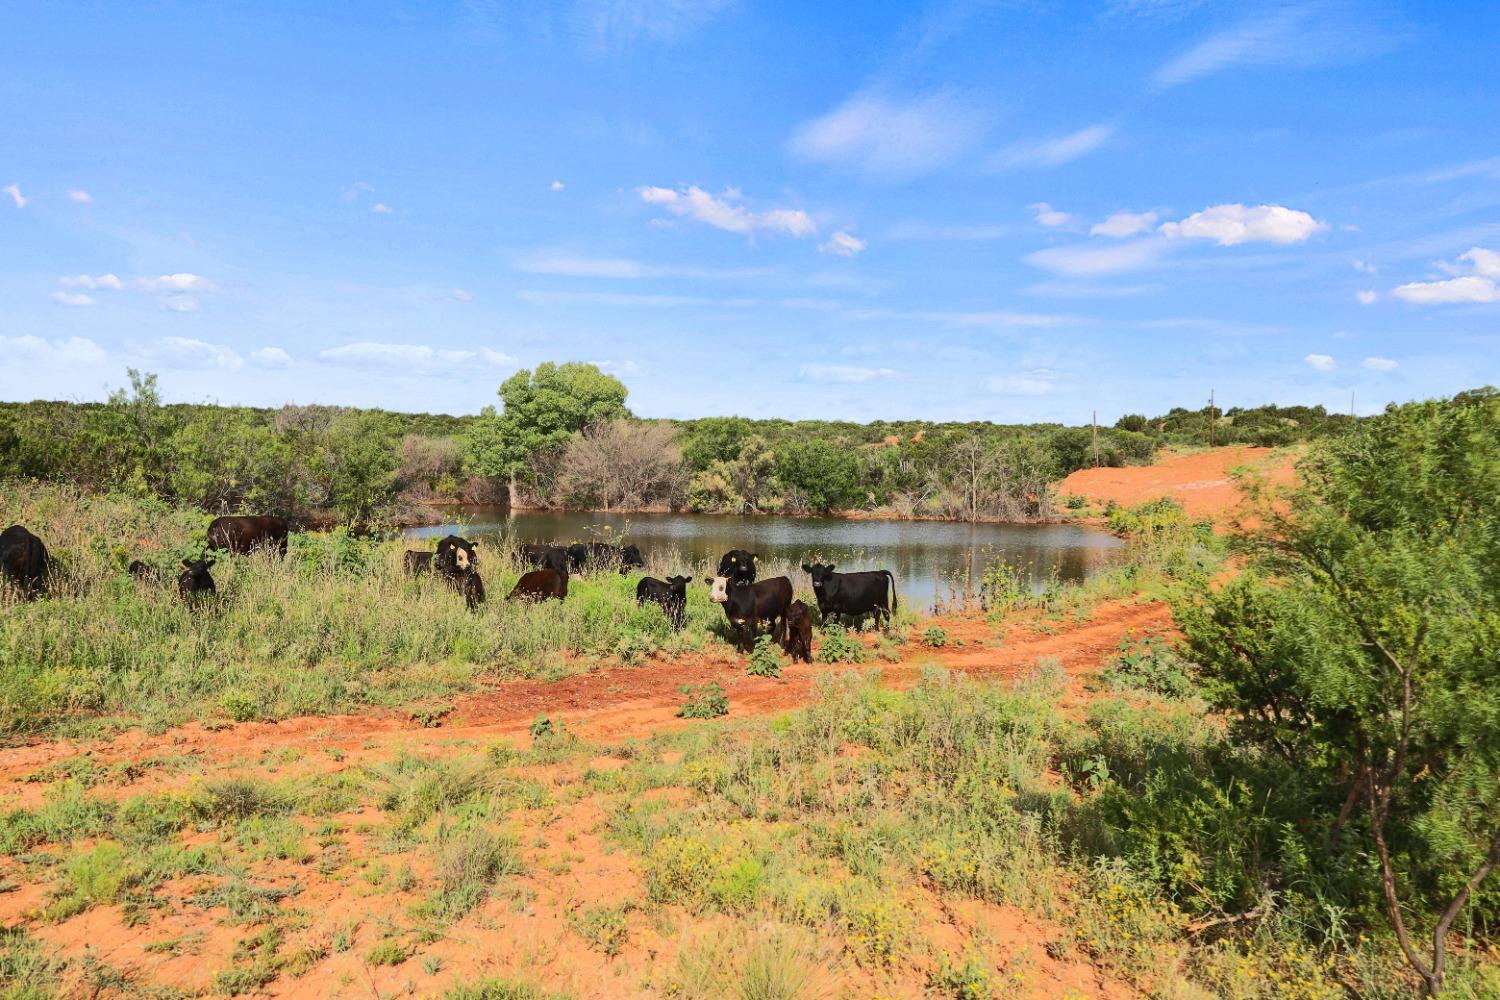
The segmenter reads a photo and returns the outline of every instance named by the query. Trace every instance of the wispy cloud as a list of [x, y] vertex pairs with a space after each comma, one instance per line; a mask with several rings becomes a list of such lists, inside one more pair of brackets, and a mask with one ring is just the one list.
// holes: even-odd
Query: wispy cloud
[[249, 356], [250, 361], [257, 366], [269, 368], [283, 368], [291, 366], [293, 362], [291, 355], [283, 348], [271, 346], [259, 348], [251, 352]]
[[575, 9], [574, 20], [597, 48], [615, 50], [624, 49], [639, 41], [671, 42], [689, 34], [736, 5], [736, 0], [579, 0]]
[[1396, 33], [1374, 22], [1371, 18], [1356, 11], [1351, 5], [1334, 1], [1276, 7], [1208, 37], [1159, 67], [1152, 79], [1158, 90], [1180, 85], [1235, 67], [1285, 65], [1307, 67], [1331, 64], [1372, 55], [1393, 47], [1398, 39]]
[[895, 378], [897, 374], [892, 368], [871, 368], [813, 363], [801, 366], [800, 376], [807, 381], [833, 383], [861, 383]]
[[378, 214], [390, 214], [394, 211], [390, 206], [382, 202], [376, 202], [371, 208], [371, 212]]
[[1033, 212], [1036, 222], [1047, 227], [1058, 227], [1067, 225], [1074, 219], [1072, 214], [1054, 209], [1048, 202], [1038, 202], [1027, 206], [1029, 210]]
[[23, 196], [19, 188], [18, 184], [13, 183], [0, 190], [11, 197], [17, 209], [24, 209], [30, 200]]
[[1049, 393], [1056, 387], [1057, 374], [1054, 370], [1044, 368], [1037, 368], [1022, 373], [994, 376], [987, 380], [987, 387], [991, 392], [1001, 395], [1034, 396]]
[[835, 231], [827, 241], [819, 245], [818, 249], [823, 252], [848, 257], [856, 256], [867, 247], [867, 242], [844, 231]]
[[474, 349], [447, 349], [418, 344], [375, 342], [364, 341], [346, 344], [320, 351], [318, 356], [326, 362], [353, 366], [423, 372], [434, 372], [479, 366], [490, 367], [508, 367], [516, 364], [516, 359], [504, 353], [485, 347]]
[[1395, 370], [1399, 367], [1397, 360], [1376, 356], [1378, 357], [1368, 357], [1363, 360], [1362, 367], [1368, 370], [1383, 372], [1387, 372]]
[[231, 371], [237, 370], [243, 366], [243, 360], [238, 353], [226, 345], [214, 344], [199, 339], [171, 336], [152, 341], [143, 348], [143, 353], [178, 367], [216, 369]]
[[1303, 359], [1304, 364], [1315, 370], [1324, 372], [1333, 371], [1336, 367], [1336, 361], [1331, 355], [1316, 353], [1309, 353]]
[[881, 234], [881, 239], [888, 241], [986, 241], [1000, 239], [1022, 231], [1021, 227], [1007, 224], [933, 224], [917, 220], [906, 220], [895, 224]]
[[137, 289], [148, 292], [191, 292], [204, 293], [217, 291], [218, 285], [209, 279], [192, 273], [183, 272], [163, 275], [153, 278], [137, 278], [133, 284]]
[[69, 189], [67, 193], [68, 198], [76, 203], [86, 204], [92, 203], [93, 199], [91, 195], [87, 190], [79, 189]]
[[373, 185], [365, 181], [356, 181], [348, 187], [344, 189], [340, 196], [340, 200], [344, 202], [351, 202], [356, 200], [366, 193], [373, 193], [375, 189]]
[[118, 291], [123, 290], [125, 286], [121, 279], [111, 272], [98, 276], [84, 275], [58, 277], [57, 282], [60, 286], [67, 288], [106, 289]]
[[1071, 276], [1099, 275], [1134, 270], [1155, 264], [1168, 249], [1168, 241], [1160, 238], [1147, 238], [1115, 245], [1103, 245], [1087, 243], [1047, 248], [1025, 255], [1024, 260], [1034, 266], [1059, 274]]
[[1500, 252], [1475, 247], [1460, 255], [1457, 263], [1445, 265], [1444, 269], [1459, 276], [1447, 279], [1403, 284], [1393, 289], [1391, 294], [1402, 301], [1419, 305], [1452, 304], [1482, 304], [1500, 301]]
[[1059, 166], [1076, 160], [1102, 147], [1114, 136], [1117, 127], [1101, 122], [1065, 135], [1046, 138], [1018, 141], [990, 158], [990, 166], [997, 168], [1014, 168]]
[[78, 293], [59, 291], [51, 292], [50, 299], [60, 305], [72, 307], [87, 307], [95, 304], [95, 300], [90, 296], [84, 293]]
[[1254, 242], [1266, 242], [1284, 245], [1302, 241], [1328, 227], [1305, 212], [1278, 205], [1262, 205], [1251, 207], [1236, 203], [1212, 206], [1176, 222], [1165, 222], [1158, 229], [1167, 238], [1211, 239], [1223, 246]]
[[107, 359], [107, 353], [93, 341], [86, 338], [74, 337], [61, 340], [49, 340], [33, 335], [8, 336], [0, 335], [0, 352], [11, 359], [24, 359], [51, 366], [90, 365], [100, 364]]
[[1356, 293], [1356, 299], [1358, 303], [1364, 306], [1369, 306], [1374, 304], [1379, 298], [1379, 293], [1374, 290], [1361, 290]]
[[1077, 321], [1074, 317], [1061, 315], [1017, 312], [1000, 310], [986, 311], [907, 310], [878, 308], [849, 309], [844, 314], [852, 320], [879, 321], [887, 320], [934, 323], [963, 328], [1040, 328], [1057, 326]]
[[1094, 224], [1089, 231], [1090, 235], [1103, 236], [1113, 238], [1123, 238], [1151, 231], [1158, 218], [1158, 214], [1154, 212], [1145, 212], [1141, 213], [1114, 213], [1101, 222]]
[[550, 190], [557, 192], [563, 191], [565, 187], [564, 183], [559, 180], [554, 180], [549, 186]]
[[799, 159], [854, 169], [876, 178], [892, 180], [906, 179], [926, 174], [955, 160], [972, 146], [988, 128], [991, 117], [947, 90], [918, 97], [890, 97], [867, 92], [857, 93], [829, 113], [797, 126], [789, 140], [789, 150]]
[[736, 280], [762, 277], [770, 272], [765, 267], [718, 268], [684, 265], [667, 265], [644, 262], [628, 258], [597, 257], [560, 251], [538, 251], [518, 257], [512, 265], [515, 270], [526, 273], [579, 277], [631, 279], [643, 279], [680, 277]]
[[194, 296], [176, 294], [163, 296], [157, 300], [159, 304], [165, 310], [181, 313], [189, 313], [198, 311], [202, 305]]
[[643, 202], [663, 207], [674, 215], [695, 220], [726, 231], [752, 235], [760, 231], [785, 233], [797, 237], [813, 236], [816, 232], [816, 225], [807, 213], [798, 209], [771, 209], [759, 212], [752, 211], [742, 206], [743, 195], [737, 188], [728, 188], [721, 197], [715, 197], [695, 184], [677, 189], [653, 186], [642, 187], [638, 191]]

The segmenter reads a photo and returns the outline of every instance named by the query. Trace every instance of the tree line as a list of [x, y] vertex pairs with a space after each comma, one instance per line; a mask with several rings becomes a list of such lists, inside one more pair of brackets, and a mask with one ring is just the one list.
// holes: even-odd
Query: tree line
[[1218, 443], [1278, 445], [1339, 432], [1355, 421], [1314, 407], [1264, 407], [1218, 411], [1174, 409], [1161, 417], [1126, 416], [1110, 427], [975, 422], [759, 420], [733, 416], [683, 420], [643, 420], [629, 412], [626, 385], [591, 364], [545, 363], [510, 377], [499, 388], [500, 406], [461, 417], [318, 405], [272, 408], [162, 403], [155, 375], [128, 370], [129, 384], [101, 403], [0, 403], [0, 477], [17, 476], [154, 495], [210, 511], [261, 510], [296, 515], [322, 513], [359, 524], [401, 517], [401, 507], [427, 501], [509, 502], [517, 506], [783, 513], [879, 510], [906, 517], [1036, 519], [1052, 513], [1049, 484], [1081, 467], [1149, 462], [1161, 446]]

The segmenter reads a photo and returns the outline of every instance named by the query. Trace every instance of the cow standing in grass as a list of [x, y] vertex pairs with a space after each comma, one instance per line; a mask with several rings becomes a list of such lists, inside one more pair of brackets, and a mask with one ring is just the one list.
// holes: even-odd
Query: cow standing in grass
[[806, 604], [799, 600], [792, 603], [788, 608], [785, 631], [782, 647], [794, 664], [800, 660], [807, 663], [812, 663], [812, 626], [810, 610]]
[[753, 583], [756, 578], [758, 554], [736, 549], [725, 553], [719, 562], [717, 576], [732, 579], [741, 584]]
[[778, 577], [747, 584], [739, 582], [731, 577], [717, 576], [707, 582], [712, 600], [723, 605], [726, 617], [736, 633], [736, 648], [742, 652], [748, 652], [753, 648], [761, 621], [769, 622], [769, 630], [775, 641], [781, 643], [788, 608], [792, 599], [792, 585], [787, 577]]
[[528, 572], [521, 577], [508, 596], [509, 600], [541, 601], [550, 599], [565, 600], [568, 590], [568, 572], [551, 569], [541, 569]]
[[46, 547], [38, 537], [22, 525], [13, 525], [0, 532], [0, 567], [5, 578], [28, 600], [36, 598], [45, 590], [49, 569], [49, 561]]
[[216, 585], [209, 571], [216, 561], [210, 557], [196, 560], [183, 559], [182, 563], [183, 569], [178, 578], [179, 595], [184, 602], [192, 605], [216, 596]]
[[462, 594], [469, 609], [475, 610], [486, 600], [482, 580], [477, 569], [477, 555], [473, 543], [459, 536], [449, 534], [439, 541], [431, 561], [432, 571], [443, 579], [456, 591]]
[[562, 572], [570, 572], [571, 562], [567, 549], [561, 546], [537, 544], [526, 544], [521, 547], [521, 556], [528, 564], [538, 569], [547, 569]]
[[661, 580], [647, 576], [639, 581], [636, 591], [636, 602], [642, 605], [648, 601], [659, 605], [675, 629], [680, 630], [683, 625], [686, 603], [686, 585], [693, 577], [678, 575]]
[[865, 615], [874, 614], [876, 628], [880, 628], [882, 615], [888, 625], [897, 606], [896, 587], [893, 574], [886, 570], [837, 573], [833, 564], [805, 564], [801, 567], [811, 575], [813, 589], [820, 613], [825, 624], [842, 615], [848, 615], [862, 620]]
[[282, 557], [286, 555], [290, 524], [286, 518], [273, 516], [224, 516], [216, 518], [210, 523], [207, 534], [207, 543], [210, 550], [244, 554], [261, 547], [275, 549]]

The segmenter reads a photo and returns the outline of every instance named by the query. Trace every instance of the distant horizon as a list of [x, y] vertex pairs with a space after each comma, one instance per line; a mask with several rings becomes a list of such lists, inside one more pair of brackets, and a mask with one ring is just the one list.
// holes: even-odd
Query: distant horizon
[[661, 419], [691, 419], [710, 402], [753, 418], [874, 420], [895, 409], [935, 421], [1076, 422], [1204, 406], [1209, 395], [1346, 412], [1352, 390], [1357, 414], [1500, 382], [1500, 145], [1500, 90], [1492, 61], [1500, 4], [1308, 0], [1254, 6], [1215, 0], [1110, 0], [1030, 9], [948, 1], [803, 9], [736, 0], [573, 0], [520, 12], [474, 2], [309, 10], [287, 3], [172, 7], [130, 2], [88, 7], [24, 0], [10, 6], [0, 49], [0, 256], [0, 399], [101, 400], [128, 366], [157, 371], [168, 399], [272, 407], [292, 399], [411, 412], [477, 413], [511, 372], [564, 357], [593, 362], [628, 382], [634, 408]]

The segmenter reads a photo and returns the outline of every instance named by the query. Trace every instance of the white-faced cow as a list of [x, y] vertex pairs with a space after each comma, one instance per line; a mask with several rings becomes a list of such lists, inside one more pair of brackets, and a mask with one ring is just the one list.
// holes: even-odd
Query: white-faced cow
[[893, 575], [888, 570], [837, 573], [833, 564], [804, 564], [802, 568], [811, 575], [814, 594], [825, 624], [841, 615], [848, 615], [860, 619], [869, 614], [874, 613], [876, 628], [880, 627], [882, 615], [888, 624], [897, 605], [896, 587]]
[[749, 652], [753, 647], [761, 621], [768, 622], [773, 639], [780, 643], [785, 626], [787, 611], [792, 599], [792, 585], [787, 577], [778, 577], [752, 583], [741, 583], [731, 577], [717, 576], [707, 581], [711, 600], [722, 603], [727, 619], [736, 632], [736, 648], [742, 652]]

